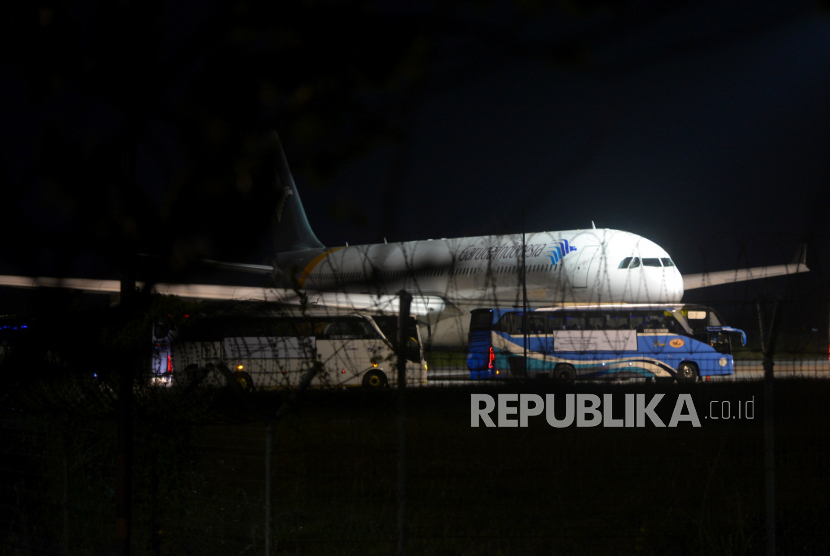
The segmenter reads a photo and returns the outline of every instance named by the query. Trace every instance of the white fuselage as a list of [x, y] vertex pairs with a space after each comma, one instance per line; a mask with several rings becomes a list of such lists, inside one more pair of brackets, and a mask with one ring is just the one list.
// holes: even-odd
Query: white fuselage
[[[665, 250], [650, 240], [628, 232], [606, 229], [588, 229], [569, 231], [533, 233], [525, 235], [524, 261], [521, 234], [364, 245], [284, 254], [278, 261], [280, 268], [294, 275], [301, 287], [309, 292], [336, 292], [359, 294], [390, 295], [404, 289], [415, 295], [437, 297], [461, 310], [430, 320], [432, 342], [456, 344], [465, 340], [470, 310], [480, 307], [522, 306], [523, 301], [522, 266], [526, 269], [525, 287], [528, 306], [537, 307], [568, 303], [668, 303], [681, 301], [684, 290], [682, 277]], [[626, 258], [640, 262], [632, 268], [619, 268]], [[452, 328], [451, 337], [444, 339], [437, 331]], [[458, 323], [443, 322], [451, 316], [458, 316]]]

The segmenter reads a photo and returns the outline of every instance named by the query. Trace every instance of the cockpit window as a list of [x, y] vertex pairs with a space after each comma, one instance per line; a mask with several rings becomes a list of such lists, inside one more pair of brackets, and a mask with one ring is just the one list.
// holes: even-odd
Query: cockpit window
[[664, 267], [671, 267], [675, 266], [673, 262], [670, 258], [662, 258], [660, 259], [662, 262]]
[[632, 268], [636, 268], [640, 266], [640, 261], [639, 257], [634, 257], [629, 268], [634, 269]]
[[642, 260], [643, 266], [652, 267], [662, 267], [661, 263], [659, 258], [643, 258]]
[[618, 268], [621, 269], [627, 269], [629, 266], [633, 257], [625, 257], [619, 265]]

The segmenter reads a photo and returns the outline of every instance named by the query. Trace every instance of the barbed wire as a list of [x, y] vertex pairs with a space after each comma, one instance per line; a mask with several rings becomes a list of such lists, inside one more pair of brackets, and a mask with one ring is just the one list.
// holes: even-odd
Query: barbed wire
[[[391, 317], [389, 291], [402, 286], [416, 295], [456, 299], [479, 284], [487, 292], [446, 319], [456, 323], [449, 336], [464, 337], [470, 310], [497, 302], [521, 310], [520, 271], [514, 260], [500, 266], [491, 260], [477, 273], [451, 252], [448, 265], [414, 265], [413, 253], [402, 253], [401, 281], [378, 287], [390, 271], [365, 252], [358, 279], [332, 259], [331, 272], [342, 276], [334, 294], [374, 293], [378, 304], [334, 311], [314, 306], [312, 292], [298, 308], [259, 302], [195, 302], [144, 294], [130, 317], [120, 310], [63, 311], [5, 317], [2, 404], [2, 544], [8, 553], [58, 554], [111, 552], [117, 398], [125, 367], [133, 373], [135, 432], [134, 552], [220, 554], [262, 551], [270, 534], [272, 553], [388, 553], [398, 538], [390, 510], [395, 506], [396, 398], [391, 391], [342, 388], [342, 384], [361, 375], [360, 358], [347, 348], [348, 340], [365, 333], [384, 349], [380, 369], [395, 355]], [[762, 401], [759, 377], [763, 375], [757, 333], [757, 296], [747, 292], [784, 293], [784, 317], [776, 360], [780, 408], [779, 477], [784, 477], [780, 502], [788, 535], [781, 546], [828, 546], [821, 507], [828, 431], [820, 400], [828, 386], [827, 296], [820, 278], [809, 274], [780, 278], [783, 288], [762, 284], [734, 289], [715, 305], [729, 323], [747, 329], [747, 347], [734, 346], [734, 378], [690, 385], [649, 385], [640, 380], [563, 385], [551, 380], [472, 384], [464, 348], [431, 344], [437, 320], [422, 325], [426, 383], [408, 393], [408, 535], [410, 551], [489, 552], [495, 544], [505, 553], [559, 550], [617, 550], [649, 553], [759, 550], [763, 535], [759, 469], [764, 445], [757, 421], [725, 423], [673, 433], [650, 428], [616, 436], [604, 429], [557, 434], [540, 424], [511, 436], [500, 431], [471, 434], [469, 408], [471, 392], [592, 393], [691, 392], [700, 408], [716, 399]], [[153, 382], [159, 322], [169, 327], [171, 345], [197, 339], [174, 360], [171, 378], [164, 386]], [[377, 323], [379, 328], [334, 339], [325, 330], [332, 322]], [[273, 467], [272, 526], [265, 523], [266, 457]], [[329, 356], [351, 370], [330, 367], [314, 346], [328, 341], [336, 344]], [[216, 321], [234, 334], [200, 338]], [[312, 333], [291, 344], [285, 323]], [[271, 454], [265, 449], [269, 425], [278, 439]], [[441, 272], [452, 272], [443, 291], [433, 287]], [[528, 263], [527, 276], [553, 270]], [[535, 306], [575, 303], [560, 296]], [[249, 374], [251, 389], [237, 381], [240, 369]], [[615, 269], [608, 263], [598, 273], [607, 279]], [[296, 367], [279, 355], [294, 350]], [[272, 356], [256, 367], [263, 350]]]

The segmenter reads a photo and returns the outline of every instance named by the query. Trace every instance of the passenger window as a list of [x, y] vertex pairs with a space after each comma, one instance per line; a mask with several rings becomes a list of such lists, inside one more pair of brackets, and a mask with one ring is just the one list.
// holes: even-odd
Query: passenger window
[[621, 269], [627, 269], [632, 261], [633, 257], [625, 257], [619, 265], [618, 268]]
[[547, 318], [547, 328], [548, 333], [552, 333], [553, 331], [560, 330], [564, 330], [564, 320], [561, 316], [557, 315], [549, 315]]
[[520, 334], [521, 330], [522, 316], [515, 313], [508, 313], [500, 319], [494, 328], [499, 331], [509, 333], [507, 334], [513, 335]]
[[365, 323], [357, 320], [345, 320], [343, 321], [336, 321], [327, 325], [323, 331], [323, 336], [338, 338], [360, 338], [367, 339], [373, 337]]
[[545, 334], [545, 320], [543, 316], [528, 316], [528, 334]]
[[581, 315], [576, 315], [572, 314], [564, 317], [564, 330], [586, 330], [586, 325], [585, 318]]
[[629, 328], [629, 320], [627, 312], [623, 312], [619, 313], [611, 313], [606, 316], [606, 323], [605, 328], [611, 330], [623, 330]]
[[652, 330], [667, 330], [668, 326], [666, 321], [666, 317], [663, 311], [658, 312], [644, 312], [632, 313], [632, 325], [637, 331]]
[[668, 329], [668, 324], [667, 324], [665, 315], [662, 313], [655, 313], [649, 315], [647, 319], [647, 327], [650, 329]]
[[592, 330], [601, 330], [605, 328], [605, 325], [603, 317], [598, 315], [599, 316], [589, 316], [586, 318], [587, 324], [587, 328], [585, 329]]
[[664, 312], [666, 324], [668, 331], [674, 333], [681, 333], [685, 334], [685, 330], [683, 328], [672, 313], [668, 312]]

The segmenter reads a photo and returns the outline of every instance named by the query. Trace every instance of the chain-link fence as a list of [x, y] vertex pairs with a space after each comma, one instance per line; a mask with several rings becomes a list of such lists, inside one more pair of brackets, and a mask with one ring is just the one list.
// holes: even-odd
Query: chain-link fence
[[[505, 554], [536, 553], [752, 554], [764, 551], [763, 391], [761, 383], [697, 384], [678, 391], [691, 393], [703, 426], [697, 429], [685, 422], [674, 428], [550, 427], [542, 417], [531, 418], [528, 428], [470, 428], [470, 394], [532, 394], [564, 398], [568, 393], [610, 395], [622, 406], [625, 393], [664, 394], [671, 403], [657, 410], [667, 424], [678, 387], [587, 383], [565, 390], [554, 385], [421, 389], [408, 394], [406, 532], [411, 553]], [[268, 424], [260, 421], [223, 425], [190, 425], [161, 417], [137, 420], [135, 440], [132, 549], [137, 554], [263, 554], [267, 535], [273, 554], [389, 554], [396, 544], [395, 397], [386, 392], [320, 391], [307, 395], [297, 409], [272, 426], [273, 441], [270, 455], [267, 448]], [[3, 418], [3, 552], [10, 554], [99, 554], [112, 552], [114, 493], [115, 428], [111, 420], [56, 414], [5, 411]], [[829, 547], [826, 461], [829, 431], [824, 403], [830, 386], [822, 379], [784, 379], [777, 384], [777, 509], [780, 553], [822, 553]], [[266, 491], [270, 483], [272, 524], [266, 522]], [[732, 419], [723, 419], [726, 402], [731, 404]], [[266, 476], [266, 459], [271, 457], [271, 477]]]
[[[131, 547], [136, 554], [385, 554], [395, 551], [401, 531], [396, 515], [401, 481], [396, 462], [403, 439], [396, 427], [397, 392], [360, 383], [349, 389], [325, 383], [306, 389], [291, 384], [269, 389], [253, 374], [257, 388], [246, 389], [231, 368], [225, 381], [162, 385], [152, 381], [156, 352], [136, 354], [122, 365], [112, 364], [129, 351], [130, 342], [106, 330], [143, 330], [143, 339], [156, 324], [158, 311], [151, 306], [138, 324], [103, 322], [101, 314], [61, 318], [56, 322], [30, 321], [32, 336], [21, 334], [5, 348], [2, 417], [2, 552], [10, 554], [113, 554], [119, 459], [119, 386], [128, 368], [133, 376]], [[736, 348], [734, 374], [685, 384], [636, 380], [560, 382], [553, 380], [470, 381], [466, 350], [432, 349], [421, 354], [429, 367], [425, 382], [407, 390], [404, 533], [410, 554], [618, 553], [749, 554], [765, 551], [765, 395], [761, 355], [751, 338], [746, 347]], [[797, 319], [784, 319], [775, 366], [775, 509], [779, 553], [824, 553], [830, 544], [825, 524], [830, 515], [826, 467], [829, 430], [826, 414], [828, 360], [817, 334], [792, 325]], [[550, 408], [527, 414], [527, 426], [519, 426], [517, 399], [544, 401]], [[492, 427], [476, 416], [474, 399], [492, 398]], [[567, 422], [568, 403], [577, 403], [577, 417]], [[689, 406], [679, 402], [686, 393], [699, 424], [692, 423]], [[67, 320], [73, 322], [71, 341], [63, 342]], [[319, 328], [330, 324], [316, 317], [306, 322]]]

